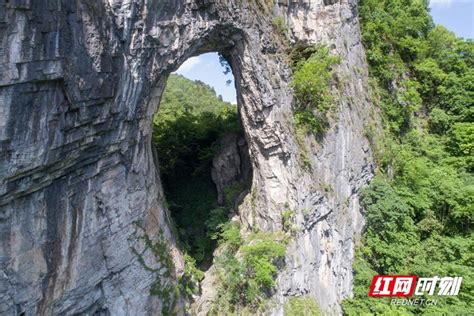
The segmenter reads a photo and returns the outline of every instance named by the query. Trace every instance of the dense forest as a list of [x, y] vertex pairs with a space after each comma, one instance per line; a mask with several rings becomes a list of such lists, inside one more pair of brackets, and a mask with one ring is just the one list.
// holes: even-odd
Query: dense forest
[[215, 240], [211, 238], [219, 224], [227, 220], [227, 213], [231, 209], [217, 205], [217, 194], [215, 185], [211, 178], [211, 171], [212, 159], [217, 149], [219, 139], [224, 133], [241, 131], [240, 122], [238, 118], [236, 105], [225, 102], [219, 97], [211, 87], [201, 82], [190, 80], [180, 75], [171, 74], [162, 98], [159, 111], [154, 119], [153, 142], [158, 154], [161, 176], [169, 208], [183, 249], [200, 265], [208, 265], [212, 259], [212, 252], [215, 246]]
[[[474, 42], [458, 38], [442, 26], [435, 26], [429, 12], [428, 1], [410, 0], [362, 0], [359, 5], [363, 39], [369, 64], [374, 105], [379, 109], [383, 118], [383, 132], [375, 126], [368, 126], [366, 132], [372, 143], [379, 169], [375, 178], [363, 193], [362, 202], [365, 209], [366, 226], [354, 265], [354, 298], [343, 302], [344, 312], [349, 315], [374, 314], [415, 314], [426, 313], [468, 315], [474, 310], [474, 236], [473, 232], [474, 214], [474, 107]], [[463, 280], [459, 296], [436, 296], [437, 306], [390, 306], [389, 299], [372, 299], [367, 296], [372, 276], [377, 275], [416, 275], [420, 277], [445, 276], [462, 276]]]

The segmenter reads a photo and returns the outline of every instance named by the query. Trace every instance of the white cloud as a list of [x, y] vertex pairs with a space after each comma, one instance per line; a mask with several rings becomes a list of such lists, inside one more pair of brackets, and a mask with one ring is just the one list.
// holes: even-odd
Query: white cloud
[[179, 74], [183, 74], [189, 71], [194, 67], [203, 61], [198, 57], [192, 57], [188, 59], [179, 67], [179, 68], [176, 72]]
[[430, 6], [433, 7], [440, 7], [447, 8], [451, 7], [454, 3], [468, 3], [472, 1], [473, 0], [430, 0]]

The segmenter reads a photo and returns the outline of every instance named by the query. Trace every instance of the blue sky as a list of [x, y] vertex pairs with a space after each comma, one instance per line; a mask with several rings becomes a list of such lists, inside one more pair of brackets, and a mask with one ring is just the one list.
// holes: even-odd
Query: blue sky
[[460, 37], [474, 39], [474, 0], [431, 0], [430, 3], [431, 13], [436, 24], [444, 25], [445, 27]]
[[[220, 65], [217, 53], [209, 53], [189, 58], [176, 72], [192, 80], [200, 80], [214, 87], [218, 95], [222, 95], [224, 100], [232, 103], [236, 103], [236, 93], [232, 74], [224, 75], [222, 66]], [[457, 36], [467, 38], [474, 38], [474, 0], [431, 0], [430, 5], [431, 13], [436, 24], [441, 24], [451, 31], [453, 31]], [[230, 85], [226, 84], [226, 80], [233, 80]]]
[[[175, 72], [193, 80], [200, 80], [210, 85], [215, 89], [217, 94], [222, 96], [224, 100], [236, 104], [236, 92], [234, 84], [234, 79], [232, 73], [225, 75], [224, 73], [224, 69], [219, 62], [219, 58], [217, 53], [209, 53], [190, 58]], [[229, 84], [225, 83], [229, 80], [233, 81]]]

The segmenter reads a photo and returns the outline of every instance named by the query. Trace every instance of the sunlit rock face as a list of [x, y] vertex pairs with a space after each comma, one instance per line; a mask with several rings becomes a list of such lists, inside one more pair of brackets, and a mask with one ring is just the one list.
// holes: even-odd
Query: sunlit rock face
[[[180, 314], [185, 313], [182, 298], [162, 290], [173, 288], [184, 264], [170, 229], [158, 172], [151, 144], [151, 119], [157, 108], [168, 74], [193, 55], [216, 50], [228, 59], [234, 71], [240, 112], [253, 170], [251, 191], [240, 206], [241, 229], [281, 230], [281, 213], [290, 207], [295, 213], [296, 234], [288, 249], [285, 271], [279, 275], [273, 313], [280, 314], [286, 297], [305, 294], [314, 296], [324, 310], [339, 313], [339, 300], [351, 293], [351, 267], [355, 240], [360, 232], [362, 220], [358, 199], [359, 189], [372, 178], [372, 162], [367, 140], [363, 136], [364, 124], [370, 124], [366, 66], [360, 40], [356, 0], [276, 1], [275, 6], [266, 8], [268, 1], [196, 0], [105, 0], [53, 1], [11, 0], [0, 3], [0, 314], [51, 315], [66, 314], [157, 315], [165, 305]], [[333, 88], [336, 103], [330, 129], [323, 140], [306, 139], [312, 168], [301, 168], [300, 150], [293, 136], [291, 76], [285, 41], [272, 23], [273, 15], [283, 16], [288, 26], [290, 46], [298, 42], [326, 44], [343, 59], [336, 73], [343, 81]]]

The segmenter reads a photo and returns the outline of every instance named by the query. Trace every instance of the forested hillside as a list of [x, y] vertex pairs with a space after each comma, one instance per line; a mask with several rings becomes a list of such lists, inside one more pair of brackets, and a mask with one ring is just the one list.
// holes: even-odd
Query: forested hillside
[[[368, 313], [387, 314], [430, 313], [452, 315], [466, 315], [474, 311], [474, 179], [473, 175], [474, 165], [474, 43], [459, 38], [441, 26], [435, 26], [429, 13], [428, 1], [416, 0], [361, 0], [360, 8], [363, 38], [369, 64], [374, 105], [379, 108], [383, 119], [383, 132], [375, 126], [367, 126], [366, 133], [372, 142], [379, 168], [376, 177], [364, 192], [362, 202], [366, 212], [366, 226], [354, 266], [354, 298], [343, 302], [344, 313], [351, 315], [359, 315]], [[389, 275], [416, 275], [420, 277], [445, 276], [462, 276], [463, 280], [459, 296], [437, 296], [438, 306], [416, 307], [390, 306], [389, 300], [368, 298], [371, 279], [376, 274]]]
[[[222, 212], [218, 213], [217, 196], [215, 185], [212, 181], [210, 172], [213, 155], [217, 149], [218, 139], [226, 132], [242, 130], [238, 119], [236, 106], [223, 101], [210, 86], [198, 81], [193, 81], [179, 75], [171, 74], [168, 80], [158, 112], [154, 119], [153, 143], [158, 153], [161, 176], [168, 204], [172, 217], [175, 222], [182, 248], [199, 264], [209, 264], [212, 259], [212, 252], [216, 243], [209, 236], [215, 232], [216, 226], [220, 223], [212, 223], [208, 221], [224, 221], [228, 218]], [[217, 219], [212, 217], [216, 213]]]
[[[191, 300], [201, 293], [199, 282], [204, 276], [204, 272], [213, 262], [214, 266], [216, 300], [212, 305], [210, 315], [225, 315], [235, 313], [254, 313], [265, 308], [265, 304], [272, 293], [277, 273], [276, 261], [281, 261], [285, 254], [287, 241], [284, 234], [256, 232], [245, 237], [240, 235], [240, 227], [238, 223], [230, 221], [229, 215], [234, 211], [234, 203], [238, 195], [246, 190], [245, 183], [237, 182], [224, 188], [225, 200], [223, 204], [217, 202], [216, 186], [211, 177], [212, 161], [219, 149], [219, 139], [226, 133], [243, 133], [237, 113], [237, 106], [222, 101], [208, 85], [198, 81], [192, 81], [181, 76], [172, 74], [169, 78], [159, 110], [154, 119], [153, 143], [158, 153], [161, 176], [175, 232], [185, 259], [185, 270], [179, 281], [179, 293]], [[285, 308], [289, 310], [300, 310], [300, 300], [295, 300]], [[314, 305], [305, 306], [306, 310], [314, 310], [315, 306], [313, 300], [307, 300]], [[219, 245], [218, 256], [213, 258], [215, 248]], [[162, 313], [168, 313], [166, 307]]]

